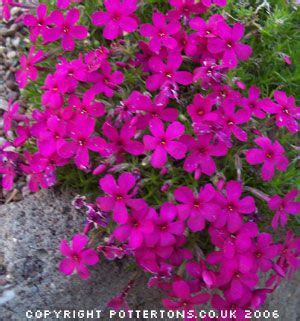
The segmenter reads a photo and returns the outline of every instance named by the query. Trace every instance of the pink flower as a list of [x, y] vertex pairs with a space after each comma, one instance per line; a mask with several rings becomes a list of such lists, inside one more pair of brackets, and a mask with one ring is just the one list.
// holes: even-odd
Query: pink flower
[[173, 281], [171, 295], [173, 299], [162, 299], [163, 304], [166, 308], [171, 310], [175, 310], [194, 311], [196, 305], [197, 306], [206, 303], [210, 297], [208, 293], [203, 293], [192, 295], [191, 287], [186, 281], [182, 280]]
[[25, 175], [27, 175], [28, 187], [31, 192], [37, 192], [41, 186], [41, 188], [46, 189], [55, 185], [56, 181], [55, 170], [55, 166], [51, 165], [49, 159], [44, 157], [42, 154], [38, 153], [34, 154], [30, 154], [29, 152], [25, 151], [24, 153], [24, 157], [27, 163], [28, 164], [21, 164], [21, 168]]
[[48, 119], [46, 124], [40, 128], [38, 135], [38, 143], [39, 151], [45, 156], [50, 156], [57, 151], [61, 144], [64, 144], [64, 139], [67, 133], [67, 128], [66, 123], [62, 121], [56, 116], [50, 116]]
[[265, 117], [265, 112], [263, 111], [263, 107], [265, 104], [265, 100], [260, 100], [260, 90], [259, 88], [255, 86], [251, 86], [248, 93], [248, 98], [242, 98], [242, 99], [241, 103], [243, 107], [248, 108], [254, 116], [260, 119], [266, 118]]
[[284, 149], [278, 141], [273, 142], [268, 138], [263, 136], [255, 139], [254, 142], [262, 148], [260, 149], [254, 148], [246, 151], [246, 159], [249, 164], [254, 165], [263, 163], [261, 172], [261, 176], [263, 180], [267, 181], [271, 180], [274, 175], [275, 168], [281, 171], [285, 171], [288, 166], [289, 161], [284, 155]]
[[78, 168], [85, 168], [89, 166], [89, 150], [100, 153], [104, 152], [106, 148], [106, 144], [105, 140], [97, 136], [93, 136], [96, 122], [95, 119], [82, 115], [78, 115], [75, 120], [70, 123], [68, 128], [70, 135], [71, 141], [64, 141], [59, 143], [58, 152], [59, 155], [64, 158], [69, 158], [73, 156], [75, 157], [75, 163]]
[[114, 92], [118, 85], [122, 84], [124, 80], [124, 76], [122, 72], [118, 71], [116, 71], [112, 72], [110, 63], [103, 63], [101, 66], [101, 73], [96, 74], [94, 77], [93, 82], [96, 82], [95, 83], [88, 91], [88, 93], [90, 93], [94, 95], [94, 96], [99, 94], [102, 93], [107, 97], [112, 97], [114, 96]]
[[202, 231], [205, 227], [205, 219], [211, 222], [215, 220], [216, 216], [219, 211], [218, 205], [213, 203], [212, 201], [215, 195], [215, 190], [211, 184], [207, 184], [199, 189], [199, 194], [194, 193], [188, 186], [184, 186], [177, 188], [174, 192], [175, 199], [183, 204], [177, 205], [179, 216], [182, 220], [188, 219], [188, 226], [193, 232]]
[[44, 57], [44, 52], [41, 50], [35, 52], [35, 48], [36, 47], [32, 46], [29, 51], [28, 56], [24, 55], [21, 56], [20, 63], [21, 67], [20, 68], [16, 73], [16, 80], [21, 88], [25, 88], [29, 79], [33, 81], [37, 80], [38, 74], [38, 70], [36, 66], [34, 65], [41, 61]]
[[240, 199], [242, 192], [242, 184], [237, 181], [229, 181], [226, 185], [226, 196], [221, 194], [216, 194], [216, 201], [221, 206], [221, 211], [216, 220], [213, 225], [219, 228], [227, 225], [228, 230], [232, 233], [238, 230], [242, 226], [243, 222], [242, 215], [253, 213], [255, 210], [255, 202], [253, 197], [247, 196], [241, 199]]
[[158, 118], [164, 121], [169, 122], [174, 122], [178, 117], [178, 110], [175, 108], [171, 108], [167, 107], [169, 101], [167, 99], [163, 101], [159, 95], [155, 97], [153, 103], [150, 97], [145, 95], [140, 95], [142, 96], [137, 97], [132, 101], [132, 105], [134, 106], [137, 111], [144, 111], [145, 115], [138, 116], [137, 125], [141, 128], [145, 128], [149, 123], [150, 119]]
[[176, 20], [172, 19], [168, 24], [167, 19], [163, 14], [159, 12], [155, 12], [152, 17], [153, 25], [149, 24], [145, 24], [141, 25], [140, 33], [144, 37], [151, 38], [149, 45], [150, 49], [155, 53], [159, 53], [162, 46], [164, 46], [172, 50], [176, 48], [177, 42], [172, 36], [178, 32], [181, 28], [180, 23]]
[[208, 41], [208, 51], [214, 54], [222, 53], [223, 65], [231, 69], [236, 67], [239, 59], [243, 61], [248, 59], [252, 53], [251, 46], [243, 44], [239, 42], [244, 34], [244, 26], [239, 23], [234, 24], [233, 28], [231, 28], [224, 22], [220, 22], [218, 32], [220, 38], [210, 38]]
[[88, 31], [86, 27], [78, 25], [75, 26], [75, 23], [79, 20], [80, 14], [80, 9], [72, 8], [67, 12], [66, 17], [58, 10], [54, 10], [49, 16], [47, 20], [48, 24], [54, 25], [54, 27], [46, 29], [43, 33], [44, 43], [53, 42], [61, 38], [62, 39], [61, 43], [64, 50], [68, 51], [72, 51], [75, 46], [74, 39], [78, 39], [82, 40], [86, 38]]
[[299, 131], [299, 126], [297, 120], [300, 119], [300, 114], [299, 110], [300, 108], [295, 105], [295, 98], [292, 96], [287, 96], [285, 92], [281, 91], [275, 91], [274, 95], [275, 101], [276, 99], [277, 104], [269, 104], [263, 107], [268, 113], [272, 114], [276, 114], [276, 125], [279, 127], [286, 127], [290, 132], [295, 133]]
[[198, 4], [195, 0], [169, 0], [170, 5], [175, 8], [175, 9], [168, 12], [168, 16], [169, 16], [176, 19], [183, 17], [189, 18], [191, 14], [200, 14], [204, 13], [206, 8], [204, 8], [201, 2], [201, 0]]
[[295, 215], [300, 214], [300, 202], [295, 201], [295, 198], [299, 195], [299, 191], [295, 189], [293, 190], [292, 190], [288, 193], [282, 198], [280, 196], [276, 195], [275, 195], [268, 201], [268, 205], [271, 210], [276, 212], [274, 216], [272, 221], [272, 225], [273, 229], [277, 229], [279, 222], [282, 227], [286, 225], [288, 217], [288, 214], [292, 214]]
[[184, 158], [187, 150], [186, 146], [182, 143], [174, 140], [183, 135], [185, 128], [181, 123], [176, 121], [169, 125], [165, 132], [164, 126], [162, 121], [156, 118], [151, 120], [149, 126], [150, 131], [153, 136], [145, 135], [143, 138], [144, 145], [146, 150], [150, 151], [155, 150], [151, 157], [151, 163], [153, 167], [157, 168], [161, 168], [167, 161], [167, 153], [177, 160]]
[[36, 16], [30, 14], [26, 14], [23, 19], [24, 23], [29, 29], [30, 33], [30, 37], [29, 37], [32, 42], [35, 42], [37, 38], [40, 34], [43, 36], [50, 22], [48, 22], [47, 11], [47, 5], [43, 3], [38, 6], [36, 11], [37, 17], [34, 17]]
[[148, 217], [148, 208], [146, 207], [142, 210], [134, 211], [130, 214], [126, 223], [119, 226], [114, 230], [113, 234], [119, 242], [124, 242], [128, 240], [128, 248], [134, 250], [142, 246], [144, 239], [146, 235], [152, 233], [154, 228], [153, 222]]
[[91, 18], [94, 25], [99, 26], [105, 26], [104, 29], [103, 35], [105, 39], [114, 40], [124, 32], [133, 32], [137, 29], [138, 25], [138, 21], [137, 17], [133, 14], [137, 9], [137, 0], [104, 0], [104, 5], [107, 11], [106, 12], [98, 11], [92, 14]]
[[182, 56], [178, 53], [169, 53], [167, 60], [167, 64], [164, 64], [160, 57], [152, 57], [149, 62], [150, 69], [155, 74], [148, 77], [146, 81], [146, 86], [148, 90], [153, 91], [162, 88], [166, 84], [171, 83], [169, 84], [174, 84], [178, 83], [187, 86], [193, 82], [193, 77], [191, 73], [186, 71], [178, 71], [182, 63]]
[[72, 238], [72, 246], [70, 247], [67, 242], [67, 240], [62, 240], [60, 246], [61, 253], [67, 258], [62, 260], [59, 266], [59, 271], [67, 275], [71, 275], [75, 270], [79, 276], [83, 279], [89, 278], [90, 274], [89, 270], [87, 269], [86, 265], [94, 265], [99, 262], [99, 258], [96, 251], [92, 249], [86, 249], [85, 247], [88, 242], [88, 237], [84, 235], [78, 234]]
[[253, 290], [256, 285], [258, 284], [259, 280], [257, 274], [252, 271], [245, 272], [241, 270], [237, 261], [238, 260], [226, 260], [226, 263], [222, 267], [220, 273], [220, 281], [221, 285], [225, 285], [228, 289], [228, 293], [233, 300], [237, 300], [240, 299], [250, 291], [248, 290]]
[[101, 67], [104, 62], [106, 62], [110, 52], [106, 47], [102, 46], [95, 50], [88, 52], [85, 56], [84, 60], [88, 67], [89, 72], [92, 72], [97, 70]]
[[82, 100], [75, 95], [71, 95], [68, 101], [69, 106], [76, 110], [77, 114], [87, 115], [93, 117], [97, 118], [103, 116], [105, 113], [105, 106], [103, 103], [95, 101], [94, 97], [90, 94], [86, 92], [83, 96]]
[[11, 151], [9, 151], [11, 145], [9, 142], [5, 142], [4, 144], [0, 146], [0, 173], [2, 177], [2, 180], [1, 185], [4, 190], [11, 190], [13, 187], [13, 182], [16, 175], [17, 163], [19, 160], [19, 154]]
[[266, 272], [270, 270], [273, 266], [273, 262], [272, 260], [279, 254], [281, 247], [280, 245], [277, 245], [273, 243], [271, 234], [266, 233], [261, 233], [258, 237], [256, 242], [254, 251], [255, 263], [260, 270], [264, 272]]
[[144, 151], [144, 147], [142, 143], [133, 139], [135, 135], [136, 131], [135, 126], [132, 126], [128, 123], [124, 124], [119, 133], [116, 128], [109, 123], [105, 122], [102, 127], [103, 134], [109, 139], [108, 145], [109, 154], [115, 154], [118, 162], [123, 160], [123, 156], [124, 152], [128, 153], [135, 156], [141, 155]]
[[228, 101], [224, 101], [222, 106], [220, 110], [222, 119], [223, 121], [224, 130], [228, 132], [229, 136], [232, 134], [239, 140], [243, 142], [247, 141], [248, 140], [248, 136], [246, 132], [247, 131], [242, 130], [238, 125], [248, 122], [251, 116], [251, 114], [249, 110], [244, 108], [237, 111], [235, 111], [235, 107], [234, 103]]
[[210, 121], [215, 121], [218, 117], [217, 113], [212, 111], [212, 107], [214, 106], [214, 101], [208, 97], [204, 97], [200, 94], [196, 94], [193, 99], [193, 103], [187, 106], [187, 111], [191, 118], [192, 118], [193, 122], [199, 122], [207, 120]]
[[177, 209], [175, 205], [171, 203], [163, 203], [160, 208], [160, 212], [159, 216], [155, 210], [151, 210], [149, 213], [149, 217], [154, 224], [154, 230], [152, 234], [147, 236], [146, 240], [146, 244], [153, 246], [157, 244], [162, 247], [171, 246], [176, 243], [176, 236], [182, 236], [184, 231], [184, 222], [178, 219], [178, 214]]
[[14, 120], [18, 122], [27, 120], [27, 117], [24, 115], [19, 113], [20, 105], [19, 103], [10, 101], [8, 105], [8, 107], [7, 111], [4, 112], [3, 117], [4, 126], [3, 129], [6, 134], [12, 128], [12, 124]]
[[69, 90], [69, 84], [66, 82], [62, 81], [62, 78], [52, 74], [48, 74], [45, 80], [44, 86], [41, 88], [45, 90], [45, 92], [42, 96], [42, 104], [45, 106], [52, 108], [58, 108], [62, 106], [63, 102], [63, 97]]
[[[209, 233], [211, 237], [212, 244], [221, 249], [222, 249], [225, 259], [234, 259], [239, 260], [241, 266], [244, 265], [243, 270], [249, 270], [253, 267], [254, 261], [251, 250], [253, 246], [253, 239], [257, 236], [259, 232], [257, 224], [253, 222], [248, 222], [240, 226], [240, 228], [233, 232], [228, 231], [226, 228], [217, 229], [213, 227], [209, 227]], [[246, 262], [246, 264], [242, 263]]]
[[202, 4], [205, 6], [209, 7], [213, 4], [214, 4], [221, 7], [225, 7], [227, 3], [227, 0], [201, 0]]
[[72, 2], [76, 3], [80, 3], [82, 1], [80, 0], [57, 0], [57, 7], [60, 9], [64, 9], [68, 8], [71, 4]]
[[98, 197], [97, 199], [97, 203], [101, 210], [109, 212], [112, 211], [113, 213], [113, 218], [117, 223], [122, 224], [126, 223], [129, 218], [127, 207], [134, 208], [132, 209], [140, 210], [145, 207], [146, 207], [146, 203], [143, 199], [135, 198], [136, 190], [130, 193], [130, 192], [134, 187], [136, 183], [135, 177], [131, 174], [126, 172], [121, 174], [116, 182], [112, 175], [107, 175], [103, 178], [101, 178], [99, 183], [101, 188], [108, 196]]
[[10, 6], [13, 6], [13, 0], [2, 0], [2, 12], [1, 12], [3, 19], [7, 21], [9, 20], [11, 16], [10, 11]]
[[214, 160], [212, 156], [225, 156], [227, 153], [227, 147], [225, 143], [221, 141], [216, 141], [216, 143], [213, 143], [211, 134], [207, 134], [205, 135], [200, 135], [195, 139], [190, 136], [183, 136], [180, 141], [184, 143], [187, 147], [190, 154], [186, 158], [184, 162], [184, 169], [190, 173], [195, 172], [195, 177], [198, 179], [201, 175], [203, 173], [209, 176], [213, 175], [216, 171], [216, 165]]

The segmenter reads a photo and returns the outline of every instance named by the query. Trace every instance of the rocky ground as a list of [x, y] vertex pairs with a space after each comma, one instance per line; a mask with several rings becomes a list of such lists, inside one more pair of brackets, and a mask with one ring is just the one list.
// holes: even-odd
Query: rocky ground
[[[61, 195], [61, 193], [50, 190], [26, 197], [24, 200], [0, 206], [0, 320], [13, 321], [23, 321], [27, 319], [24, 313], [28, 310], [34, 311], [38, 310], [83, 309], [105, 309], [105, 304], [125, 286], [134, 273], [128, 269], [128, 263], [114, 262], [107, 263], [104, 259], [97, 267], [92, 269], [92, 277], [87, 281], [81, 281], [77, 276], [65, 277], [58, 272], [57, 265], [61, 258], [58, 248], [61, 239], [66, 238], [70, 239], [73, 234], [81, 230], [84, 218], [71, 207], [71, 197]], [[279, 310], [280, 316], [279, 321], [300, 321], [300, 308], [299, 304], [300, 290], [299, 286], [300, 274], [298, 273], [293, 280], [283, 283], [279, 290], [273, 294], [263, 309]], [[147, 289], [146, 281], [143, 277], [134, 289], [129, 300], [132, 309], [161, 309], [160, 295], [158, 291]], [[46, 320], [55, 320], [53, 317]], [[107, 317], [100, 320], [108, 320]]]

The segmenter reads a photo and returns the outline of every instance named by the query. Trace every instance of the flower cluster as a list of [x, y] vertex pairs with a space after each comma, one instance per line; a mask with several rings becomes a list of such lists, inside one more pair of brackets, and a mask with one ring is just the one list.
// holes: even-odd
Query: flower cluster
[[[110, 260], [127, 256], [134, 258], [140, 268], [151, 274], [148, 286], [156, 286], [165, 292], [164, 306], [169, 309], [192, 310], [209, 300], [215, 309], [238, 309], [242, 321], [244, 309], [255, 309], [263, 304], [267, 294], [275, 290], [283, 277], [290, 275], [300, 266], [300, 240], [288, 231], [285, 241], [276, 243], [257, 223], [261, 204], [250, 193], [259, 198], [274, 212], [272, 227], [286, 226], [289, 214], [299, 214], [298, 191], [294, 189], [283, 195], [266, 195], [247, 185], [243, 175], [255, 175], [256, 165], [262, 165], [259, 180], [266, 185], [277, 175], [277, 171], [285, 172], [291, 161], [273, 131], [268, 131], [268, 126], [294, 134], [298, 132], [299, 111], [294, 98], [279, 90], [274, 91], [274, 99], [261, 97], [260, 89], [254, 86], [245, 91], [246, 87], [241, 82], [236, 87], [230, 79], [230, 71], [251, 56], [253, 49], [243, 41], [245, 30], [241, 23], [230, 24], [221, 14], [213, 14], [207, 20], [203, 18], [211, 6], [224, 7], [227, 1], [169, 0], [170, 9], [166, 12], [153, 11], [152, 20], [144, 23], [137, 0], [104, 0], [104, 6], [89, 17], [91, 22], [90, 30], [100, 30], [102, 40], [97, 48], [91, 48], [89, 28], [81, 24], [78, 0], [58, 0], [56, 9], [51, 12], [43, 3], [24, 15], [23, 20], [29, 31], [32, 45], [27, 55], [22, 55], [16, 78], [21, 89], [38, 80], [42, 82], [39, 107], [20, 111], [20, 104], [11, 102], [4, 116], [4, 130], [6, 138], [0, 149], [0, 168], [3, 189], [13, 189], [14, 178], [22, 172], [27, 178], [29, 188], [32, 192], [55, 185], [57, 170], [71, 164], [88, 175], [99, 178], [99, 196], [88, 204], [84, 196], [74, 199], [74, 207], [86, 209], [86, 223], [82, 234], [74, 235], [71, 248], [64, 239], [61, 244], [61, 252], [66, 258], [60, 263], [60, 271], [68, 275], [76, 271], [81, 278], [88, 278], [90, 274], [86, 266], [96, 264], [100, 253]], [[132, 285], [128, 286], [108, 304], [113, 307], [128, 306], [125, 300]], [[159, 192], [155, 181], [167, 176], [173, 178], [165, 181], [160, 191], [168, 197], [148, 197]], [[100, 231], [108, 237], [88, 242], [90, 231]], [[199, 240], [204, 237], [209, 248], [201, 249]], [[259, 281], [262, 273], [268, 275], [268, 280], [262, 285]], [[224, 167], [231, 169], [230, 174], [221, 173]], [[231, 170], [236, 166], [238, 175], [234, 177]], [[4, 1], [6, 18], [9, 1]], [[134, 81], [127, 75], [134, 69]], [[80, 41], [85, 39], [89, 45], [83, 47]], [[47, 49], [57, 45], [54, 52]], [[74, 50], [73, 55], [63, 54]], [[80, 54], [75, 50], [80, 45]]]

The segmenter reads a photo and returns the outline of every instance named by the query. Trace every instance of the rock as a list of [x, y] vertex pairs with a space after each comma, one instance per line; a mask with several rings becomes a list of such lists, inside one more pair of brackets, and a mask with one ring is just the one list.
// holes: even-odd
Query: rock
[[[104, 310], [107, 302], [122, 290], [136, 272], [130, 271], [128, 262], [106, 262], [104, 258], [97, 267], [91, 268], [92, 276], [89, 280], [83, 281], [75, 275], [67, 277], [58, 272], [57, 265], [61, 258], [58, 248], [61, 240], [65, 238], [70, 239], [72, 235], [81, 231], [84, 223], [84, 217], [70, 207], [71, 197], [61, 195], [51, 190], [32, 195], [19, 202], [0, 206], [0, 278], [5, 281], [4, 286], [0, 286], [0, 320], [22, 321], [26, 320], [25, 313], [28, 309], [34, 311], [44, 309], [97, 309]], [[146, 284], [146, 279], [142, 278], [140, 283], [133, 290], [129, 301], [132, 308], [138, 309], [155, 308], [160, 306], [159, 292], [155, 290], [148, 290]]]

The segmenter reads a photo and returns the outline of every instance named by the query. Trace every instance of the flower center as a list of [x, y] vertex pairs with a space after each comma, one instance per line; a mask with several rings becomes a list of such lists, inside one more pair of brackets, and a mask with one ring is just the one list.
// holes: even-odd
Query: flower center
[[234, 205], [233, 204], [229, 204], [227, 207], [227, 208], [229, 212], [233, 212], [234, 210]]
[[72, 257], [73, 260], [77, 262], [79, 261], [79, 256], [77, 254], [73, 254]]
[[226, 123], [230, 126], [231, 126], [235, 123], [231, 120], [230, 120]]
[[289, 114], [289, 110], [287, 108], [283, 108], [282, 112], [283, 110], [283, 113], [288, 114]]
[[268, 159], [272, 159], [273, 157], [274, 156], [272, 151], [270, 151], [266, 153], [266, 158]]
[[260, 252], [256, 252], [256, 256], [257, 258], [261, 258], [262, 257], [262, 253]]
[[171, 79], [172, 77], [172, 73], [171, 72], [167, 72], [166, 75], [167, 78]]
[[123, 200], [123, 196], [122, 195], [118, 195], [117, 194], [116, 199], [119, 201]]
[[201, 108], [200, 111], [199, 109], [197, 113], [200, 117], [201, 116], [205, 113], [204, 112]]
[[226, 46], [229, 48], [232, 48], [233, 44], [232, 46], [232, 42], [228, 41], [230, 42], [227, 42]]
[[63, 27], [63, 32], [65, 33], [69, 33], [70, 31], [70, 27], [66, 25], [64, 26]]
[[161, 231], [165, 231], [166, 230], [168, 226], [167, 223], [165, 223], [161, 225], [160, 228]]
[[162, 139], [161, 142], [162, 145], [166, 145], [166, 140], [164, 139]]

